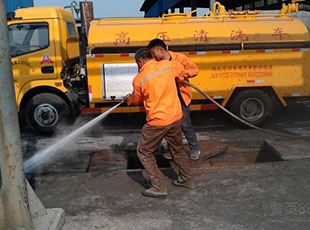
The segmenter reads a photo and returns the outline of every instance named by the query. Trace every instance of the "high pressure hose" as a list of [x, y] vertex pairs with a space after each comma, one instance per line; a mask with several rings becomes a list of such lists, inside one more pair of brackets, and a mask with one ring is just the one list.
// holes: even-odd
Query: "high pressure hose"
[[266, 133], [277, 136], [285, 137], [290, 138], [297, 139], [304, 138], [306, 137], [294, 136], [286, 134], [282, 134], [277, 132], [275, 132], [264, 129], [261, 128], [251, 124], [232, 113], [228, 110], [222, 106], [212, 98], [204, 92], [194, 85], [189, 82], [185, 80], [183, 82], [193, 88], [216, 105], [222, 110], [231, 116], [235, 119], [248, 126], [252, 128], [260, 131]]

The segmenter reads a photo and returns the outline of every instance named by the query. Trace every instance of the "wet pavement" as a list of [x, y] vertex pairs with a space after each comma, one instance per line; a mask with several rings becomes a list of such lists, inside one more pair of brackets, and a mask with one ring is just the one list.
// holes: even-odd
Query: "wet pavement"
[[[192, 112], [192, 119], [202, 151], [201, 160], [190, 163], [195, 175], [197, 189], [189, 190], [173, 187], [170, 183], [175, 176], [169, 162], [161, 157], [167, 149], [164, 142], [155, 154], [158, 164], [166, 177], [169, 195], [167, 199], [163, 200], [143, 197], [141, 193], [148, 184], [144, 176], [144, 171], [136, 156], [135, 151], [145, 117], [141, 114], [128, 115], [120, 114], [111, 115], [93, 130], [89, 131], [59, 151], [57, 157], [37, 168], [36, 191], [46, 208], [64, 208], [66, 215], [66, 222], [64, 229], [192, 229], [309, 229], [310, 215], [310, 201], [309, 197], [310, 187], [310, 159], [283, 161], [265, 149], [264, 140], [278, 142], [285, 141], [284, 137], [275, 136], [255, 130], [237, 128], [226, 115], [219, 111]], [[295, 104], [287, 109], [276, 109], [274, 117], [265, 127], [270, 130], [302, 137], [304, 142], [309, 143], [310, 131], [310, 103], [305, 101]], [[22, 131], [22, 148], [26, 158], [61, 138], [76, 127], [66, 127], [51, 138], [35, 134], [26, 127]], [[82, 117], [77, 126], [84, 124], [91, 117]]]

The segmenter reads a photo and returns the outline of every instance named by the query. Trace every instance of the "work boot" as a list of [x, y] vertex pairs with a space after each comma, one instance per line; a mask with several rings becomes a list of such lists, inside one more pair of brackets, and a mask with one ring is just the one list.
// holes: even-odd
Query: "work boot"
[[150, 187], [152, 188], [146, 189], [146, 190], [142, 192], [142, 195], [149, 197], [161, 198], [165, 198], [167, 195], [168, 194], [166, 189], [164, 189], [160, 190], [154, 187]]
[[200, 150], [199, 149], [197, 150], [191, 150], [190, 155], [190, 159], [196, 161], [194, 160], [198, 160], [200, 155]]
[[171, 183], [175, 186], [184, 187], [190, 189], [194, 189], [195, 187], [195, 183], [193, 179], [190, 179], [184, 182], [180, 182], [177, 180], [175, 180]]
[[172, 160], [172, 156], [170, 152], [167, 152], [163, 154], [163, 157], [168, 160]]

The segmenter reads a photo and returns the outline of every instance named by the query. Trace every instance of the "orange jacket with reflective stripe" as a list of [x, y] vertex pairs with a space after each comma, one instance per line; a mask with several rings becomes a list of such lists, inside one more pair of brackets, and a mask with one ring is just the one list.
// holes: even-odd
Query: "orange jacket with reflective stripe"
[[[175, 53], [171, 51], [168, 51], [171, 57], [172, 62], [173, 61], [176, 61], [182, 64], [185, 70], [184, 73], [184, 80], [190, 81], [189, 80], [188, 78], [191, 78], [197, 76], [199, 72], [199, 69], [197, 65], [191, 62], [189, 58], [188, 58], [184, 55], [179, 53]], [[185, 103], [187, 107], [190, 103], [192, 98], [191, 90], [191, 87], [182, 82], [178, 82], [179, 89], [184, 102], [186, 102]]]
[[147, 117], [146, 118], [148, 124], [154, 126], [167, 126], [181, 119], [183, 114], [179, 98], [178, 97], [176, 82], [176, 78], [181, 81], [183, 80], [184, 70], [183, 66], [177, 62], [164, 60], [159, 62], [152, 60], [146, 62], [134, 79], [133, 84], [134, 92], [126, 98], [128, 105], [137, 105], [143, 103], [145, 108]]

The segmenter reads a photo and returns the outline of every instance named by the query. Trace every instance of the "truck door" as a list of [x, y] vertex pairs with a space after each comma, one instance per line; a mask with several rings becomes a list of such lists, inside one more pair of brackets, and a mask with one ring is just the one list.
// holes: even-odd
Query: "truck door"
[[52, 20], [47, 20], [38, 22], [34, 21], [25, 22], [27, 21], [13, 23], [8, 26], [12, 64], [15, 87], [16, 97], [20, 94], [23, 87], [26, 84], [32, 81], [53, 79], [57, 77], [56, 71], [55, 52], [55, 46], [53, 41], [52, 26]]

